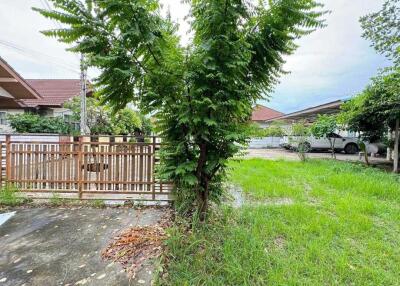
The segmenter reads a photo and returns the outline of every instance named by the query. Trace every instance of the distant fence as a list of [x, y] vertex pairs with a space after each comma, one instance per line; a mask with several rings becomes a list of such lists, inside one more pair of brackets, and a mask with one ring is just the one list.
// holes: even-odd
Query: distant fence
[[22, 136], [14, 138], [7, 134], [1, 144], [1, 181], [2, 185], [9, 183], [13, 185], [27, 197], [40, 198], [50, 198], [56, 196], [63, 198], [125, 200], [135, 199], [142, 200], [170, 200], [172, 187], [170, 183], [162, 182], [156, 179], [155, 170], [159, 161], [156, 152], [160, 147], [160, 140], [156, 137], [147, 138], [145, 142], [131, 142], [136, 138], [128, 137], [103, 137], [99, 138], [62, 136], [58, 141], [53, 138], [45, 141], [26, 137], [24, 141]]
[[249, 148], [252, 149], [272, 148], [277, 148], [281, 147], [279, 145], [282, 139], [282, 137], [265, 137], [261, 138], [254, 138], [250, 140], [249, 144]]

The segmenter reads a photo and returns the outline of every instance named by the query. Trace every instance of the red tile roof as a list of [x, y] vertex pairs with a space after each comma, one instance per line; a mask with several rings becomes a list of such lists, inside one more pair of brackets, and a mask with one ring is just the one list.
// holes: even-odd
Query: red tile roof
[[277, 117], [284, 115], [284, 114], [280, 112], [264, 106], [262, 105], [256, 105], [253, 110], [252, 116], [251, 119], [253, 121], [264, 121]]
[[42, 97], [42, 99], [31, 99], [23, 100], [23, 102], [26, 106], [31, 107], [44, 106], [61, 107], [67, 101], [73, 97], [80, 94], [80, 79], [30, 79], [26, 80]]

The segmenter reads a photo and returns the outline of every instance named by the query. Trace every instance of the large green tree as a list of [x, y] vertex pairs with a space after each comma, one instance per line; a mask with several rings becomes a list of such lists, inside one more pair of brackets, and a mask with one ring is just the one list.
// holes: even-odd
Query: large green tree
[[142, 125], [141, 120], [138, 113], [133, 110], [129, 108], [125, 108], [121, 110], [112, 115], [111, 119], [115, 133], [122, 135], [131, 135], [135, 133], [135, 131], [141, 130]]
[[332, 137], [332, 133], [337, 132], [337, 129], [339, 129], [336, 116], [334, 115], [328, 115], [324, 114], [326, 115], [320, 115], [318, 116], [316, 121], [312, 124], [311, 128], [311, 132], [314, 137], [318, 139], [321, 138], [327, 138], [330, 144], [332, 158], [336, 159], [335, 149], [336, 137]]
[[[400, 66], [400, 0], [386, 0], [383, 5], [382, 9], [377, 12], [372, 13], [365, 16], [360, 19], [361, 24], [364, 31], [363, 37], [370, 40], [376, 51], [384, 55], [393, 61], [394, 67], [388, 69], [391, 71], [395, 70], [391, 75], [387, 75], [387, 71], [381, 76], [374, 80], [374, 85], [379, 86], [385, 85], [385, 90], [396, 89], [398, 93], [398, 77]], [[396, 173], [398, 169], [399, 153], [399, 134], [400, 116], [398, 115], [397, 105], [390, 106], [392, 98], [388, 98], [385, 105], [381, 102], [374, 102], [374, 106], [380, 106], [380, 110], [384, 108], [386, 114], [392, 115], [384, 122], [390, 121], [394, 122], [395, 143], [394, 150], [394, 170]], [[388, 92], [383, 92], [382, 90], [381, 95], [388, 95]], [[381, 128], [377, 127], [375, 130], [379, 133]], [[370, 87], [363, 93], [366, 94], [371, 87]], [[393, 119], [393, 114], [398, 117]], [[385, 98], [380, 98], [380, 100], [385, 100]], [[381, 115], [377, 114], [378, 118]]]
[[339, 119], [346, 125], [349, 130], [359, 132], [362, 139], [371, 142], [382, 141], [386, 138], [388, 130], [395, 133], [395, 145], [391, 147], [395, 149], [394, 162], [394, 171], [398, 172], [399, 148], [399, 132], [400, 106], [400, 69], [387, 70], [387, 71], [372, 79], [372, 81], [363, 92], [346, 103], [342, 107], [342, 112]]
[[362, 17], [360, 20], [363, 30], [363, 37], [371, 41], [373, 46], [379, 53], [383, 54], [395, 62], [396, 65], [400, 65], [400, 0], [386, 0], [381, 10]]
[[[86, 124], [91, 134], [98, 135], [103, 135], [112, 134], [114, 130], [113, 125], [111, 121], [111, 115], [105, 106], [101, 105], [100, 101], [96, 98], [92, 97], [88, 97], [86, 100], [86, 107], [87, 117]], [[80, 122], [81, 110], [81, 96], [76, 96], [64, 103], [63, 107], [72, 110], [72, 120], [76, 122]]]
[[227, 162], [247, 139], [245, 128], [255, 102], [270, 92], [283, 71], [284, 57], [294, 52], [296, 48], [295, 40], [323, 25], [320, 19], [324, 12], [320, 11], [321, 5], [312, 0], [279, 0], [259, 1], [237, 0], [186, 0], [191, 7], [190, 23], [193, 33], [193, 41], [186, 47], [181, 46], [177, 31], [177, 26], [170, 21], [170, 17], [163, 17], [158, 0], [88, 0], [84, 2], [76, 0], [52, 0], [55, 9], [51, 11], [37, 9], [42, 15], [61, 22], [65, 28], [43, 32], [49, 36], [57, 37], [62, 42], [75, 45], [70, 50], [86, 54], [90, 65], [98, 68], [102, 74], [95, 80], [100, 96], [116, 108], [120, 108], [133, 101], [143, 110], [155, 115], [160, 133], [164, 141], [161, 174], [175, 183], [177, 202], [182, 197], [189, 207], [197, 205], [201, 220], [205, 219], [209, 200], [218, 201], [222, 190], [221, 185], [225, 173]]

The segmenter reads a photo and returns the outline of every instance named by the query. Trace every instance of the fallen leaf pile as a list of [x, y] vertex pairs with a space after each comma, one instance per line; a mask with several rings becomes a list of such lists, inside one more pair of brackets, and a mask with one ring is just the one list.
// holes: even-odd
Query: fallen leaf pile
[[141, 226], [133, 227], [123, 231], [123, 232], [114, 238], [114, 241], [109, 244], [102, 252], [102, 258], [108, 260], [120, 263], [124, 268], [128, 274], [129, 277], [133, 278], [146, 260], [158, 257], [162, 254], [162, 244], [166, 237], [165, 227], [166, 228], [167, 224], [164, 220], [163, 223], [151, 226]]

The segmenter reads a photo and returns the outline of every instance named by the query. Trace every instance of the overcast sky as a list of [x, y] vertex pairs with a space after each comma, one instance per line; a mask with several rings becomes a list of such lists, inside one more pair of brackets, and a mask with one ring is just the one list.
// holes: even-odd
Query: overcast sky
[[[280, 83], [271, 97], [270, 101], [259, 102], [286, 113], [294, 111], [307, 107], [352, 96], [361, 91], [368, 82], [370, 77], [376, 74], [378, 69], [389, 64], [385, 58], [375, 53], [369, 42], [361, 38], [361, 29], [358, 21], [360, 16], [379, 10], [384, 0], [321, 0], [332, 13], [326, 16], [328, 27], [321, 29], [309, 36], [302, 38], [299, 42], [300, 47], [294, 55], [287, 57], [285, 68], [290, 74], [283, 76]], [[46, 8], [46, 0], [0, 0], [0, 56], [7, 60], [24, 78], [79, 78], [79, 56], [65, 51], [66, 46], [53, 39], [44, 36], [38, 31], [56, 27], [57, 24], [44, 18], [31, 10], [32, 6]], [[185, 22], [184, 18], [188, 11], [188, 7], [179, 0], [161, 0], [165, 8], [170, 7], [172, 18], [180, 23], [180, 32], [183, 44], [191, 40], [187, 32], [188, 26]], [[93, 71], [88, 74], [93, 77], [97, 73]]]

